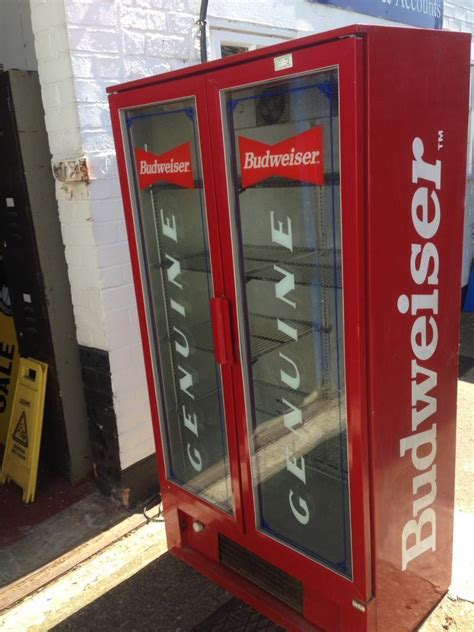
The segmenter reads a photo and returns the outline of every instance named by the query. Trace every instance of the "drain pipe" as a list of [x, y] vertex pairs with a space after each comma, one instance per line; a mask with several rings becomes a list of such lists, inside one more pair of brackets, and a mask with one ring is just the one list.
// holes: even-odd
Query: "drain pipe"
[[200, 46], [201, 62], [207, 62], [206, 30], [207, 18], [208, 0], [201, 0], [200, 14], [197, 22], [199, 26], [200, 42]]

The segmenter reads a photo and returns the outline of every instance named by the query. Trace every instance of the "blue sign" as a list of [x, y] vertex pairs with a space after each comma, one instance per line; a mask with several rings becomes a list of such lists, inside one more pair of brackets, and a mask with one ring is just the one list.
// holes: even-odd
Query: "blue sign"
[[421, 27], [437, 29], [442, 29], [443, 17], [444, 0], [310, 0], [310, 1], [333, 6], [355, 12]]

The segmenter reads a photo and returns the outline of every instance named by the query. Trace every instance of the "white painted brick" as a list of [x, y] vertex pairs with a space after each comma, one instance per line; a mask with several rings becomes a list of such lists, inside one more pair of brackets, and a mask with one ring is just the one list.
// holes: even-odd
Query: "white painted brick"
[[106, 312], [115, 310], [128, 309], [133, 303], [135, 299], [134, 296], [134, 288], [132, 284], [116, 288], [108, 288], [103, 290], [103, 301]]
[[66, 81], [47, 84], [42, 85], [42, 98], [45, 109], [50, 108], [64, 107], [70, 104], [75, 104], [76, 99], [75, 96], [73, 81], [66, 80]]
[[141, 399], [147, 403], [148, 403], [146, 382], [146, 376], [144, 368], [143, 359], [141, 359], [143, 368], [141, 371], [135, 365], [131, 371], [128, 366], [120, 369], [112, 364], [114, 377], [116, 385], [122, 385], [126, 385], [129, 390], [137, 394], [137, 399]]
[[156, 75], [171, 70], [171, 66], [169, 60], [151, 59], [141, 59], [128, 59], [126, 62], [126, 71], [127, 79], [131, 80], [133, 79]]
[[169, 12], [167, 16], [168, 32], [183, 35], [188, 33], [193, 30], [196, 26], [196, 16], [176, 13]]
[[[190, 13], [194, 14], [198, 17], [200, 6], [200, 0], [149, 0], [151, 8], [152, 7], [162, 8], [170, 11], [186, 13]], [[138, 4], [139, 0], [136, 0]]]
[[443, 21], [443, 28], [452, 31], [458, 31], [459, 29], [457, 21], [453, 18], [447, 17], [445, 17]]
[[72, 265], [68, 267], [68, 274], [71, 284], [76, 288], [80, 288], [84, 289], [89, 288], [94, 288], [95, 286], [97, 275], [97, 267], [94, 260], [87, 265], [73, 266]]
[[52, 54], [52, 36], [53, 30], [46, 30], [37, 33], [35, 37], [35, 48], [36, 56], [38, 60], [49, 58]]
[[75, 127], [79, 135], [79, 121], [77, 115], [77, 111], [72, 108], [49, 108], [45, 117], [45, 121], [48, 133], [62, 131], [66, 129], [70, 130]]
[[124, 243], [101, 247], [97, 252], [99, 267], [105, 267], [121, 264], [128, 263], [130, 259], [128, 244]]
[[[151, 418], [149, 406], [141, 406], [137, 409], [137, 403], [134, 397], [126, 397], [128, 398], [119, 397], [117, 404], [117, 408], [127, 421], [126, 425], [120, 429], [119, 434], [120, 441], [127, 445], [127, 450], [135, 450], [142, 447], [142, 444], [150, 443], [153, 447], [153, 440]], [[141, 394], [141, 392], [137, 392], [136, 395]]]
[[97, 311], [92, 311], [88, 309], [83, 309], [75, 305], [74, 306], [74, 312], [77, 330], [79, 344], [90, 346], [101, 349], [107, 349], [107, 341], [105, 336], [104, 321], [103, 314]]
[[99, 151], [114, 149], [113, 139], [110, 134], [99, 130], [82, 130], [82, 145], [85, 153]]
[[141, 343], [137, 343], [132, 345], [128, 345], [111, 351], [110, 358], [110, 363], [113, 375], [116, 370], [131, 371], [136, 371], [143, 370], [143, 353]]
[[167, 27], [167, 23], [166, 14], [164, 11], [149, 10], [147, 13], [147, 28], [151, 31], [166, 31]]
[[42, 4], [37, 4], [31, 7], [31, 15], [33, 32], [36, 33], [50, 28], [63, 26], [65, 24], [64, 13], [62, 5], [62, 2], [52, 2], [49, 0]]
[[95, 247], [95, 239], [92, 224], [88, 223], [82, 223], [84, 224], [68, 225], [62, 225], [62, 232], [64, 243], [70, 246], [89, 246], [93, 248]]
[[93, 79], [77, 79], [74, 83], [76, 91], [77, 101], [81, 102], [98, 103], [107, 103], [106, 86], [105, 82], [100, 81], [100, 82]]
[[57, 27], [50, 30], [50, 44], [51, 48], [52, 56], [60, 56], [61, 54], [65, 54], [69, 56], [69, 40], [66, 28], [61, 27]]
[[115, 243], [119, 243], [124, 240], [118, 239], [117, 227], [117, 223], [111, 222], [102, 222], [100, 223], [96, 223], [94, 232], [96, 241], [98, 246], [107, 245]]
[[[90, 220], [90, 204], [88, 200], [79, 200], [81, 201], [71, 200], [70, 196], [66, 199], [63, 199], [57, 194], [58, 202], [58, 209], [61, 225], [64, 225], [84, 222]], [[73, 210], [79, 214], [80, 214], [76, 220], [73, 214]], [[63, 191], [62, 184], [60, 191]]]
[[[65, 251], [65, 255], [68, 266], [80, 267], [84, 261], [83, 252], [81, 247], [65, 244], [66, 246]], [[75, 291], [75, 288], [71, 288], [72, 291]], [[63, 227], [60, 228], [63, 230]]]
[[99, 313], [102, 307], [101, 295], [101, 291], [99, 287], [86, 287], [83, 292], [83, 300], [84, 302], [90, 310]]
[[[113, 198], [118, 199], [121, 204], [119, 181], [118, 177], [108, 177], [95, 180], [92, 181], [89, 186], [92, 197], [96, 200], [101, 200]], [[86, 106], [93, 108], [97, 106]]]
[[59, 58], [50, 58], [38, 60], [38, 71], [41, 73], [42, 79], [45, 83], [52, 83], [72, 78], [72, 69], [69, 57], [64, 55]]
[[101, 222], [108, 222], [112, 221], [123, 220], [124, 215], [123, 210], [122, 202], [121, 198], [111, 198], [107, 199], [103, 199], [94, 201], [92, 207], [94, 220], [97, 224]]
[[128, 237], [126, 227], [125, 221], [122, 222], [117, 224], [117, 239], [119, 242], [122, 241], [127, 241]]
[[130, 263], [127, 265], [122, 266], [122, 271], [125, 284], [126, 283], [133, 283], [133, 274], [131, 265]]
[[119, 430], [119, 437], [127, 445], [127, 449], [134, 449], [144, 443], [151, 441], [153, 446], [152, 435], [152, 428], [149, 402], [143, 403], [144, 388], [131, 391], [123, 390], [129, 387], [127, 383], [121, 383], [121, 390], [126, 393], [126, 397], [122, 396], [117, 396], [117, 408], [127, 421]]
[[186, 57], [188, 46], [187, 40], [183, 37], [158, 35], [152, 35], [148, 34], [146, 40], [146, 50], [148, 55], [160, 57], [178, 58], [182, 58]]
[[123, 64], [120, 57], [100, 57], [96, 56], [94, 59], [94, 72], [95, 76], [99, 78], [118, 79], [122, 74]]
[[48, 130], [48, 135], [49, 147], [51, 152], [55, 158], [59, 157], [64, 158], [66, 153], [66, 149], [63, 136], [60, 131], [50, 131], [47, 126], [47, 120], [46, 122], [46, 126]]
[[59, 84], [52, 84], [48, 85], [42, 85], [42, 99], [46, 112], [48, 108], [56, 108], [61, 105], [61, 102], [59, 88]]
[[102, 289], [108, 288], [119, 287], [125, 283], [123, 272], [123, 266], [117, 265], [104, 268], [99, 271], [100, 285]]
[[72, 69], [73, 73], [76, 78], [91, 78], [94, 76], [93, 69], [93, 58], [89, 55], [78, 55], [77, 53], [71, 55], [71, 61]]
[[447, 17], [454, 17], [455, 13], [455, 6], [449, 3], [445, 3], [443, 13], [444, 19]]
[[56, 85], [58, 90], [59, 100], [59, 105], [63, 107], [67, 105], [71, 105], [76, 103], [76, 95], [73, 82], [69, 80], [65, 80], [57, 83]]
[[[108, 312], [107, 321], [107, 335], [110, 348], [118, 349], [122, 346], [138, 343], [140, 339], [138, 330], [130, 326], [127, 310], [117, 311]], [[127, 313], [126, 321], [125, 319], [123, 323], [122, 320], [115, 322], [113, 318], [118, 313], [122, 314], [123, 312]], [[137, 407], [135, 402], [134, 408]]]
[[[91, 215], [91, 205], [88, 195], [87, 185], [84, 183], [79, 183], [75, 188], [73, 201], [72, 199], [71, 202], [72, 209], [70, 209], [69, 214], [71, 219], [71, 223], [93, 222]], [[80, 195], [81, 191], [85, 194], [82, 196]]]
[[70, 27], [68, 32], [71, 50], [105, 53], [115, 53], [119, 51], [119, 37], [116, 31], [101, 29], [92, 29], [85, 27]]
[[103, 153], [95, 155], [93, 154], [88, 157], [91, 171], [93, 178], [101, 178], [111, 176], [117, 176], [118, 173], [115, 155], [115, 151], [108, 154]]
[[101, 26], [116, 26], [117, 22], [117, 16], [116, 7], [113, 2], [104, 3], [96, 2], [90, 4], [86, 3], [82, 0], [66, 0], [65, 5], [65, 12], [67, 21], [71, 24]]
[[122, 449], [123, 444], [124, 443], [120, 442], [120, 446], [121, 450], [120, 455], [121, 468], [125, 469], [147, 457], [151, 456], [154, 452], [153, 442], [151, 439], [150, 442], [146, 444], [142, 444], [138, 447], [134, 449], [130, 450], [124, 448]]
[[133, 8], [122, 6], [120, 13], [120, 23], [122, 28], [134, 29], [139, 30], [147, 30], [148, 26], [147, 14], [146, 10], [141, 9], [137, 8]]
[[[120, 333], [121, 329], [123, 334], [125, 331], [130, 330], [129, 312], [127, 307], [123, 308], [117, 308], [112, 310], [107, 314], [106, 319], [109, 330], [113, 328], [116, 333]], [[123, 346], [126, 344], [136, 344], [137, 342], [136, 336], [134, 336], [134, 340], [129, 343], [125, 343], [121, 344], [119, 340], [117, 344], [111, 344], [112, 348]], [[106, 293], [110, 290], [106, 289]]]
[[464, 22], [467, 18], [467, 10], [465, 6], [457, 5], [455, 7], [455, 13], [454, 17], [459, 20]]
[[145, 50], [145, 33], [138, 33], [131, 31], [123, 31], [123, 38], [125, 53], [135, 55], [144, 54]]
[[106, 128], [110, 127], [110, 112], [108, 106], [105, 104], [87, 104], [81, 103], [78, 107], [79, 119], [81, 126], [86, 129], [97, 128]]

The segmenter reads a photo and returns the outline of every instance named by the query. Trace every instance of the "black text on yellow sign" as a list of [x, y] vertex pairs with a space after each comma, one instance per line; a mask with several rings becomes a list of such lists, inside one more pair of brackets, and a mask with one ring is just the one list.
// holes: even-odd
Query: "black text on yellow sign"
[[5, 447], [5, 451], [2, 468], [0, 475], [0, 482], [5, 482], [11, 480], [23, 489], [23, 500], [27, 503], [33, 501], [35, 497], [40, 446], [43, 420], [45, 394], [47, 375], [47, 364], [34, 360], [21, 358], [13, 403], [13, 407]]
[[15, 326], [9, 299], [8, 289], [5, 285], [0, 288], [0, 443], [5, 444], [13, 401], [13, 397], [19, 362], [19, 356]]

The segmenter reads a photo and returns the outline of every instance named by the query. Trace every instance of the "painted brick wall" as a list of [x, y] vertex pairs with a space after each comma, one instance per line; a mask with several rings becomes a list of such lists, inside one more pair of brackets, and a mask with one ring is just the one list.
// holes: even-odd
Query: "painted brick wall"
[[[199, 58], [196, 20], [201, 0], [31, 0], [33, 23], [53, 158], [88, 156], [93, 179], [90, 185], [57, 188], [79, 338], [81, 345], [107, 350], [109, 355], [120, 449], [121, 467], [125, 468], [149, 455], [154, 449], [129, 259], [105, 89], [108, 85], [177, 68], [197, 62]], [[378, 19], [299, 0], [212, 0], [209, 4], [209, 17], [232, 22], [243, 20], [261, 32], [274, 32], [283, 27], [295, 37], [356, 22], [385, 23]], [[466, 7], [461, 4], [453, 8], [456, 30], [466, 29], [472, 21]]]

